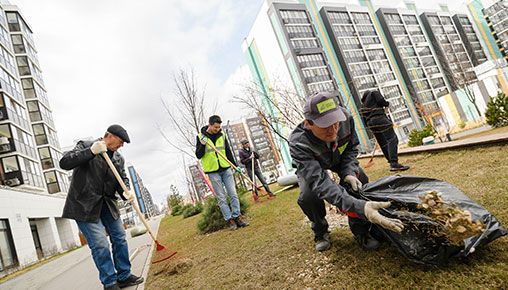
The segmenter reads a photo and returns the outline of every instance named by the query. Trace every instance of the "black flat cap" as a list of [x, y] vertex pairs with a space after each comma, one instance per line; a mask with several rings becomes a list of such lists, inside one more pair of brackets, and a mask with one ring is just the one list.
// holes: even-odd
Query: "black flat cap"
[[244, 140], [241, 140], [241, 144], [244, 145], [247, 143], [248, 143], [250, 142], [246, 139], [242, 139]]
[[128, 135], [126, 130], [121, 126], [117, 124], [115, 124], [108, 127], [107, 132], [108, 132], [122, 139], [124, 142], [129, 143], [130, 143], [130, 139]]

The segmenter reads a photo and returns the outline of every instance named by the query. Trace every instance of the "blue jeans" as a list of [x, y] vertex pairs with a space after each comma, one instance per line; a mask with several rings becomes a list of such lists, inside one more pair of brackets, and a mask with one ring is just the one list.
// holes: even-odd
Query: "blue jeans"
[[[271, 192], [267, 183], [266, 182], [264, 177], [259, 167], [257, 165], [254, 169], [254, 173], [258, 178], [267, 192], [271, 193]], [[252, 181], [255, 182], [255, 178], [252, 173], [252, 169], [250, 168], [246, 168], [247, 170], [248, 177], [251, 178]], [[255, 188], [254, 188], [256, 196], [258, 196], [258, 190]]]
[[[238, 198], [236, 191], [234, 179], [231, 168], [229, 168], [222, 172], [208, 173], [209, 178], [216, 196], [218, 203], [224, 219], [227, 221], [232, 218], [236, 218], [241, 216], [239, 199]], [[224, 190], [225, 185], [228, 194], [231, 206], [231, 210], [228, 204]]]
[[[106, 288], [117, 283], [117, 279], [124, 280], [128, 278], [131, 274], [131, 265], [129, 259], [129, 255], [125, 232], [121, 218], [115, 220], [112, 216], [105, 202], [103, 202], [100, 218], [98, 223], [92, 223], [76, 221], [80, 230], [85, 237], [91, 250], [93, 259], [98, 270], [101, 282]], [[104, 229], [108, 232], [112, 246], [113, 252], [113, 258], [112, 260], [106, 233]]]

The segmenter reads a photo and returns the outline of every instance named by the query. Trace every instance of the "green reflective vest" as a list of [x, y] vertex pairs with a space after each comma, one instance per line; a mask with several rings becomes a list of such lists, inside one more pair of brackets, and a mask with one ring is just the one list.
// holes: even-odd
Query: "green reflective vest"
[[[213, 172], [219, 169], [219, 163], [221, 168], [226, 168], [231, 167], [229, 163], [221, 157], [207, 144], [205, 150], [205, 154], [201, 159], [203, 170], [206, 172]], [[226, 156], [225, 142], [224, 135], [222, 135], [216, 140], [214, 145], [217, 150], [222, 154]], [[208, 142], [214, 144], [209, 138], [205, 136]], [[201, 138], [202, 134], [199, 134], [199, 138]]]

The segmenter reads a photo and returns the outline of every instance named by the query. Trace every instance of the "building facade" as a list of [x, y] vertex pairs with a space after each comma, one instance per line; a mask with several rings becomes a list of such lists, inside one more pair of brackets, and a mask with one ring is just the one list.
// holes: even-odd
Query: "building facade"
[[395, 69], [372, 18], [367, 8], [358, 6], [347, 6], [341, 7], [323, 6], [320, 11], [324, 23], [340, 63], [343, 72], [356, 103], [361, 105], [361, 98], [366, 91], [379, 90], [390, 103], [389, 114], [393, 123], [397, 126], [396, 132], [400, 143], [406, 141], [410, 131], [415, 128], [420, 129], [419, 118], [414, 109], [414, 117], [409, 109], [413, 106], [411, 99], [404, 96], [404, 92], [399, 77]]
[[[26, 113], [20, 120], [25, 126], [20, 128], [13, 125], [9, 128], [13, 140], [12, 149], [23, 152], [26, 156], [18, 156], [18, 166], [20, 170], [17, 177], [11, 178], [7, 183], [16, 184], [18, 179], [20, 184], [28, 184], [38, 186], [40, 179], [35, 168], [39, 162], [42, 169], [43, 184], [49, 193], [68, 192], [68, 180], [67, 173], [59, 167], [58, 162], [62, 155], [45, 87], [33, 39], [32, 32], [16, 6], [4, 6], [7, 24], [10, 36], [23, 96]], [[13, 99], [9, 100], [4, 99], [4, 105], [12, 104], [12, 108], [18, 112], [24, 112], [16, 108], [20, 104], [14, 104]], [[32, 132], [36, 142], [32, 143], [28, 133]], [[24, 131], [28, 125], [29, 132]], [[7, 131], [6, 125], [3, 132]], [[35, 158], [37, 162], [29, 158]], [[9, 161], [14, 164], [13, 160]], [[5, 162], [9, 162], [8, 158]]]
[[212, 194], [207, 184], [207, 181], [204, 180], [206, 177], [202, 171], [200, 162], [196, 162], [195, 164], [188, 166], [188, 172], [190, 175], [190, 180], [192, 184], [193, 188], [190, 193], [191, 194], [190, 198], [192, 203], [196, 204], [197, 203], [203, 202], [208, 195]]
[[508, 47], [508, 2], [504, 0], [500, 0], [489, 6], [482, 9], [484, 17], [488, 24], [490, 31], [494, 38], [499, 50], [504, 58], [508, 61], [508, 57], [507, 53]]
[[443, 111], [438, 102], [438, 98], [444, 96], [450, 92], [436, 56], [432, 47], [426, 36], [423, 28], [415, 11], [398, 9], [380, 8], [376, 13], [387, 38], [389, 46], [400, 69], [401, 74], [405, 84], [408, 88], [412, 99], [418, 112], [420, 118], [426, 123], [430, 122], [439, 124], [443, 121], [442, 117]]
[[147, 188], [144, 185], [142, 179], [135, 169], [133, 165], [128, 165], [127, 170], [132, 183], [131, 188], [136, 197], [136, 200], [141, 212], [145, 218], [149, 218], [155, 216], [159, 214], [157, 209], [154, 203], [151, 195]]
[[466, 50], [471, 59], [473, 66], [477, 66], [487, 61], [487, 57], [485, 53], [478, 37], [475, 31], [472, 23], [468, 18], [467, 14], [455, 14], [452, 18], [457, 29], [466, 48]]
[[473, 65], [462, 40], [457, 30], [449, 13], [439, 12], [423, 12], [420, 16], [430, 41], [434, 48], [445, 75], [453, 92], [477, 81], [477, 78], [473, 68]]
[[38, 260], [80, 245], [79, 231], [75, 222], [61, 217], [69, 182], [67, 173], [59, 168], [58, 162], [61, 157], [61, 152], [46, 92], [30, 26], [17, 7], [9, 4], [0, 4], [0, 181], [0, 276], [38, 261]]

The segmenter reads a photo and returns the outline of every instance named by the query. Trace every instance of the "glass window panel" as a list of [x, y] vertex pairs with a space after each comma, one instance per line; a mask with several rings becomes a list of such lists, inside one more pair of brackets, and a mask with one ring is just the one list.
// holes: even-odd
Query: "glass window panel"
[[2, 161], [5, 174], [6, 173], [14, 172], [19, 170], [18, 164], [15, 156], [10, 156], [12, 157], [7, 157], [2, 159]]

